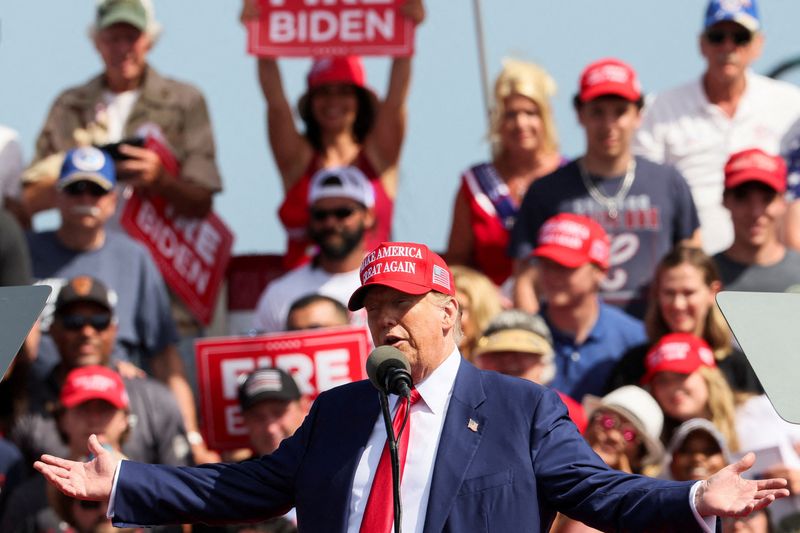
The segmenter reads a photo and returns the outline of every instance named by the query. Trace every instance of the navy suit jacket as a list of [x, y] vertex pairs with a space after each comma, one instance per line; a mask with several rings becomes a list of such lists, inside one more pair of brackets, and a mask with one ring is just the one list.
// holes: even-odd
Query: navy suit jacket
[[[700, 531], [689, 504], [690, 482], [673, 482], [630, 475], [609, 469], [585, 442], [568, 416], [564, 405], [553, 391], [527, 381], [479, 370], [462, 359], [449, 404], [436, 457], [424, 528], [424, 532], [547, 531], [557, 510], [599, 529], [615, 531]], [[173, 467], [122, 462], [114, 504], [114, 524], [120, 526], [191, 522], [219, 523], [261, 520], [296, 507], [300, 532], [345, 532], [354, 472], [379, 414], [378, 393], [367, 380], [338, 387], [320, 395], [300, 429], [271, 455], [235, 464], [215, 464], [196, 467]], [[470, 419], [478, 423], [477, 432], [467, 427]]]

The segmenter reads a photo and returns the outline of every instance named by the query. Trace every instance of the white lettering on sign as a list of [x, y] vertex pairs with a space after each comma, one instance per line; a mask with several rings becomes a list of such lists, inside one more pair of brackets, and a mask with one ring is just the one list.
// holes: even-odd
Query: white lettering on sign
[[232, 436], [237, 436], [246, 435], [247, 431], [244, 425], [240, 406], [237, 404], [225, 407], [225, 421], [226, 431]]
[[350, 382], [348, 362], [349, 360], [349, 352], [345, 349], [336, 349], [320, 351], [315, 354], [317, 370], [316, 381], [319, 390], [326, 390]]
[[389, 41], [394, 39], [395, 10], [388, 8], [380, 10], [372, 9], [348, 9], [337, 12], [329, 10], [317, 9], [307, 12], [295, 12], [279, 10], [270, 12], [268, 20], [270, 40], [276, 44], [289, 43], [308, 43], [321, 44], [335, 41], [337, 37], [344, 42], [370, 42], [382, 39]]
[[252, 372], [255, 368], [255, 361], [250, 358], [245, 359], [228, 359], [221, 362], [221, 371], [223, 397], [227, 400], [236, 399], [239, 382], [239, 375]]
[[[218, 231], [206, 222], [196, 223], [186, 223], [176, 218], [174, 228], [163, 220], [149, 202], [143, 201], [136, 217], [136, 224], [164, 259], [170, 262], [175, 270], [197, 294], [204, 294], [207, 290], [210, 282], [211, 272], [210, 268], [214, 263], [222, 238]], [[176, 230], [180, 231], [187, 242], [180, 238]]]
[[311, 394], [315, 391], [311, 383], [314, 372], [314, 362], [305, 354], [299, 353], [297, 354], [285, 354], [275, 357], [275, 366], [285, 371], [293, 376], [302, 394]]

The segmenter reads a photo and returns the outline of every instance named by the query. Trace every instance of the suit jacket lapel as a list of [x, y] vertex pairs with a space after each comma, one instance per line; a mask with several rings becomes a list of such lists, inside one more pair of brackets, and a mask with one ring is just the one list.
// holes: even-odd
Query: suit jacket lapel
[[478, 408], [485, 398], [479, 370], [465, 360], [461, 360], [438, 446], [426, 515], [424, 531], [429, 533], [441, 531], [460, 487], [480, 442], [481, 436], [486, 423]]

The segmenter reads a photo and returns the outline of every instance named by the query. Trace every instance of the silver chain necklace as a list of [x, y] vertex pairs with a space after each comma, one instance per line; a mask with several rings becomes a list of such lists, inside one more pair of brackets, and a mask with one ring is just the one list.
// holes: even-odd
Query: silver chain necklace
[[589, 176], [583, 158], [578, 162], [579, 172], [584, 185], [592, 199], [605, 208], [610, 218], [616, 219], [623, 202], [629, 192], [634, 180], [636, 165], [635, 158], [632, 157], [629, 163], [621, 185], [618, 191], [614, 195], [610, 197], [604, 194], [595, 184]]

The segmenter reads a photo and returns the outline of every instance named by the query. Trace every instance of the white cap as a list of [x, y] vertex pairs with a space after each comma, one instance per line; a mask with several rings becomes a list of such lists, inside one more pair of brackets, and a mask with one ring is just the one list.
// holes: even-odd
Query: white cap
[[321, 169], [312, 176], [310, 183], [308, 198], [308, 204], [311, 205], [318, 200], [326, 198], [347, 198], [355, 201], [369, 208], [374, 207], [375, 201], [374, 189], [370, 181], [361, 170], [353, 166], [344, 166], [342, 167], [333, 167]]
[[617, 389], [600, 398], [589, 395], [584, 397], [583, 404], [586, 412], [589, 417], [598, 409], [603, 408], [617, 413], [625, 417], [639, 431], [648, 454], [643, 460], [644, 464], [658, 462], [663, 454], [663, 446], [660, 440], [664, 419], [662, 411], [655, 399], [645, 390], [632, 384]]

